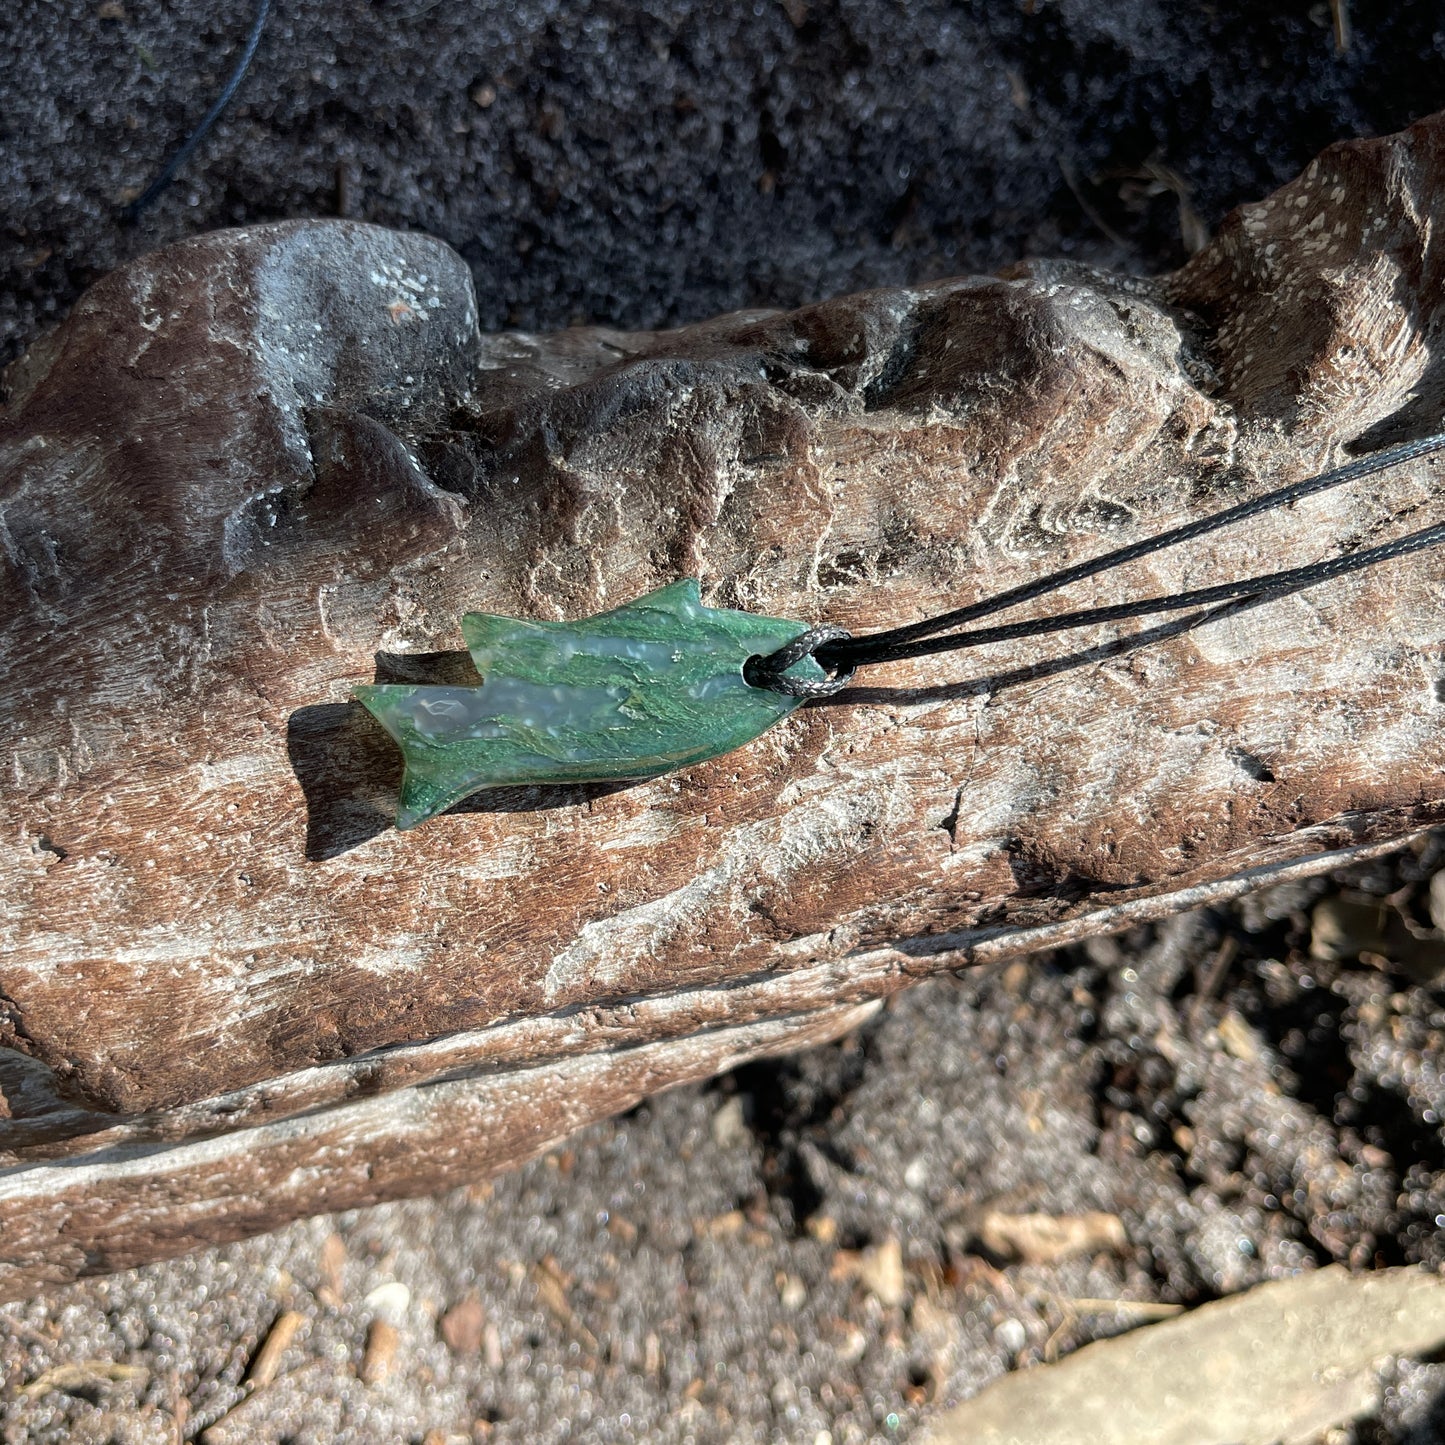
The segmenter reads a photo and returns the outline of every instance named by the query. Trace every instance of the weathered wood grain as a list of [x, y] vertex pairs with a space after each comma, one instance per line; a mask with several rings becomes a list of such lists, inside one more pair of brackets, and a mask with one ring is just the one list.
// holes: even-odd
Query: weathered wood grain
[[[268, 1192], [263, 1130], [398, 1095], [345, 1136], [358, 1169], [382, 1146], [392, 1162], [370, 1199], [441, 1186], [435, 1148], [482, 1148], [460, 1105], [454, 1130], [388, 1133], [418, 1085], [449, 1078], [462, 1096], [552, 1068], [596, 1094], [562, 1110], [552, 1085], [510, 1095], [535, 1137], [550, 1139], [644, 1087], [586, 1083], [645, 1048], [651, 1088], [713, 1068], [706, 1040], [788, 1019], [814, 1038], [838, 1012], [937, 970], [1166, 912], [1391, 843], [1444, 818], [1445, 630], [1439, 560], [1426, 553], [1133, 650], [1098, 632], [884, 669], [735, 754], [635, 788], [501, 789], [404, 836], [387, 828], [399, 771], [396, 749], [346, 695], [358, 680], [458, 676], [462, 610], [573, 618], [690, 574], [710, 602], [870, 629], [926, 616], [1440, 423], [1445, 121], [1437, 116], [1394, 138], [1335, 146], [1275, 197], [1235, 213], [1207, 249], [1175, 275], [1146, 281], [1037, 261], [1013, 272], [720, 319], [672, 333], [479, 337], [466, 267], [438, 241], [343, 222], [297, 222], [205, 236], [144, 258], [94, 286], [64, 324], [11, 370], [0, 428], [0, 701], [8, 742], [0, 864], [0, 1046], [1, 1257], [32, 1282], [59, 1179], [57, 1159], [104, 1199], [116, 1150], [194, 1150], [220, 1132], [274, 1209], [109, 1246], [103, 1217], [52, 1276], [149, 1256], [335, 1204], [336, 1191]], [[1433, 518], [1440, 464], [1421, 463], [1070, 590], [1059, 605], [1089, 605], [1306, 562]], [[210, 1188], [175, 1156], [173, 1207]], [[527, 1153], [508, 1133], [487, 1168]]]
[[274, 1227], [279, 1220], [461, 1186], [538, 1155], [583, 1125], [629, 1108], [661, 1088], [724, 1071], [747, 1060], [827, 1040], [863, 1021], [873, 1005], [829, 1009], [806, 1019], [787, 1018], [702, 1035], [683, 1044], [653, 1044], [579, 1057], [539, 1067], [439, 1082], [362, 1099], [319, 1113], [190, 1141], [162, 1151], [143, 1147], [99, 1149], [85, 1159], [0, 1175], [0, 1300], [81, 1275], [116, 1270]]

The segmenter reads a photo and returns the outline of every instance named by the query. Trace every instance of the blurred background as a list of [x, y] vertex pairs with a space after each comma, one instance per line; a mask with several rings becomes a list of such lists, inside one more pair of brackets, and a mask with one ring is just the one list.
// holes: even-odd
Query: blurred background
[[[1303, 1268], [1440, 1262], [1445, 1211], [1445, 1008], [1445, 849], [1426, 839], [1396, 857], [1175, 923], [917, 988], [843, 1043], [662, 1097], [519, 1172], [447, 1197], [310, 1221], [265, 1238], [0, 1308], [0, 1438], [9, 1441], [424, 1441], [857, 1441], [920, 1438], [920, 1422], [1001, 1374]], [[653, 3], [278, 0], [243, 90], [175, 184], [131, 227], [118, 219], [222, 86], [254, 13], [248, 0], [10, 0], [0, 21], [0, 352], [7, 361], [56, 324], [86, 285], [131, 255], [213, 227], [300, 216], [346, 216], [440, 235], [472, 264], [483, 328], [662, 327], [740, 307], [776, 306], [1057, 255], [1144, 274], [1179, 265], [1236, 203], [1262, 196], [1333, 140], [1389, 132], [1445, 104], [1445, 15], [1438, 4], [991, 0], [968, 4], [777, 0]], [[1420, 1444], [1445, 1437], [1445, 1365], [1392, 1358], [1365, 1418], [1316, 1436], [1335, 1445]], [[268, 1383], [248, 1399], [244, 1379], [281, 1326]]]
[[1392, 131], [1441, 104], [1444, 18], [1437, 3], [1116, 1], [978, 0], [974, 3], [784, 0], [613, 4], [452, 0], [278, 0], [241, 95], [177, 183], [131, 232], [116, 226], [117, 209], [145, 186], [221, 87], [252, 17], [253, 0], [10, 0], [0, 21], [0, 336], [10, 354], [59, 317], [83, 286], [126, 256], [199, 230], [277, 218], [339, 214], [440, 235], [473, 264], [484, 326], [548, 329], [583, 321], [650, 329], [752, 305], [788, 306], [851, 289], [1000, 267], [1030, 254], [1067, 255], [1144, 272], [1177, 265], [1231, 206], [1269, 191], [1334, 139]]

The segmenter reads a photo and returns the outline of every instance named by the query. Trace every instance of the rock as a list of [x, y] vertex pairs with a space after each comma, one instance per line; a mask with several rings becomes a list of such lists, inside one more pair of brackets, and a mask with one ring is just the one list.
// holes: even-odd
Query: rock
[[440, 1317], [438, 1328], [442, 1338], [452, 1352], [460, 1356], [475, 1355], [481, 1351], [486, 1323], [485, 1311], [479, 1293], [470, 1291]]
[[740, 1147], [748, 1143], [752, 1136], [746, 1121], [742, 1098], [735, 1095], [723, 1102], [712, 1119], [711, 1131], [714, 1144], [724, 1150]]
[[[868, 630], [931, 614], [1304, 474], [1343, 454], [1429, 431], [1442, 409], [1437, 346], [1445, 121], [1434, 117], [1395, 138], [1338, 145], [1269, 201], [1241, 209], [1180, 273], [1148, 281], [1040, 261], [1009, 274], [842, 298], [788, 313], [742, 313], [673, 332], [478, 336], [467, 268], [438, 241], [345, 222], [295, 222], [203, 236], [140, 259], [92, 287], [63, 325], [12, 368], [0, 435], [0, 674], [11, 746], [0, 857], [0, 1160], [0, 1296], [265, 1228], [289, 1217], [472, 1181], [657, 1088], [856, 1026], [862, 1007], [917, 977], [1106, 931], [1337, 866], [1441, 821], [1442, 624], [1425, 555], [1129, 650], [1088, 635], [890, 667], [730, 755], [644, 785], [497, 790], [405, 836], [394, 831], [396, 750], [348, 695], [357, 682], [454, 679], [463, 610], [573, 619], [691, 574], [710, 603]], [[1072, 590], [1062, 604], [1087, 605], [1289, 565], [1377, 535], [1432, 494], [1428, 461]]]
[[1445, 934], [1445, 869], [1436, 873], [1431, 877], [1428, 892], [1428, 907], [1430, 918], [1436, 929]]
[[1445, 1282], [1421, 1269], [1395, 1268], [1356, 1278], [1336, 1266], [1264, 1284], [1235, 1297], [1206, 1304], [1178, 1318], [1088, 1345], [1062, 1362], [1006, 1375], [966, 1403], [940, 1417], [923, 1438], [936, 1445], [1067, 1445], [1086, 1439], [1093, 1445], [1300, 1445], [1375, 1410], [1383, 1393], [1377, 1367], [1390, 1355], [1428, 1354], [1445, 1342]]
[[1395, 969], [1428, 987], [1438, 987], [1445, 974], [1445, 934], [1438, 926], [1430, 930], [1412, 922], [1400, 909], [1384, 899], [1344, 895], [1321, 900], [1311, 912], [1310, 954], [1314, 958], [1330, 962], [1366, 960], [1384, 968]]

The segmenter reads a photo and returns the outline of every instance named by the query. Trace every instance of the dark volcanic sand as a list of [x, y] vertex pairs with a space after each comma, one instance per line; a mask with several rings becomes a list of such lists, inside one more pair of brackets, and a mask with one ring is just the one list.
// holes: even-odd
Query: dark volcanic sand
[[[850, 1042], [664, 1097], [488, 1189], [331, 1219], [0, 1310], [0, 1430], [12, 1441], [170, 1441], [178, 1414], [187, 1439], [233, 1405], [259, 1337], [284, 1306], [306, 1319], [273, 1384], [226, 1437], [246, 1441], [546, 1440], [849, 1440], [906, 1438], [926, 1405], [965, 1397], [1001, 1370], [1121, 1329], [1129, 1320], [1068, 1307], [1069, 1298], [1195, 1302], [1316, 1263], [1441, 1262], [1445, 1190], [1440, 992], [1390, 967], [1311, 963], [1309, 914], [1323, 881], [1132, 937], [915, 990]], [[1336, 54], [1327, 5], [1121, 3], [580, 5], [281, 1], [240, 99], [179, 181], [134, 230], [114, 219], [217, 89], [250, 16], [249, 0], [22, 1], [0, 16], [0, 348], [10, 357], [54, 324], [86, 284], [129, 255], [215, 225], [337, 212], [441, 235], [473, 263], [485, 327], [551, 328], [582, 319], [639, 328], [1061, 253], [1136, 271], [1177, 265], [1190, 232], [1291, 175], [1332, 138], [1386, 132], [1445, 103], [1445, 20], [1435, 4], [1351, 4], [1352, 48]], [[979, 1213], [991, 1203], [1012, 1212], [1117, 1212], [1131, 1241], [1125, 1256], [996, 1270], [971, 1244]], [[1445, 1432], [1445, 1367], [1401, 1364], [1380, 1416], [1340, 1441], [1434, 1442]], [[1434, 844], [1343, 880], [1422, 913], [1425, 880], [1445, 862]], [[18, 1397], [50, 1365], [100, 1359], [145, 1368], [137, 1378]], [[438, 1338], [436, 1316], [475, 1289], [482, 1301], [481, 1348], [456, 1354]], [[392, 1312], [399, 1330], [391, 1374], [371, 1387], [355, 1378], [371, 1318]], [[874, 1255], [897, 1239], [905, 1268], [899, 1303]]]

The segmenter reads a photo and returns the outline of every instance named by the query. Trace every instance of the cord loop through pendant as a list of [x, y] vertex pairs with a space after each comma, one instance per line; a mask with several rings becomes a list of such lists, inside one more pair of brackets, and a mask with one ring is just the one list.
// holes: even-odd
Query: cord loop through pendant
[[807, 630], [774, 652], [749, 658], [743, 668], [743, 678], [750, 686], [770, 690], [790, 697], [809, 698], [830, 696], [846, 686], [856, 672], [856, 665], [847, 665], [831, 669], [822, 664], [831, 675], [818, 681], [785, 676], [787, 670], [806, 657], [811, 656], [825, 643], [851, 639], [852, 635], [847, 629], [832, 624], [821, 624]]

